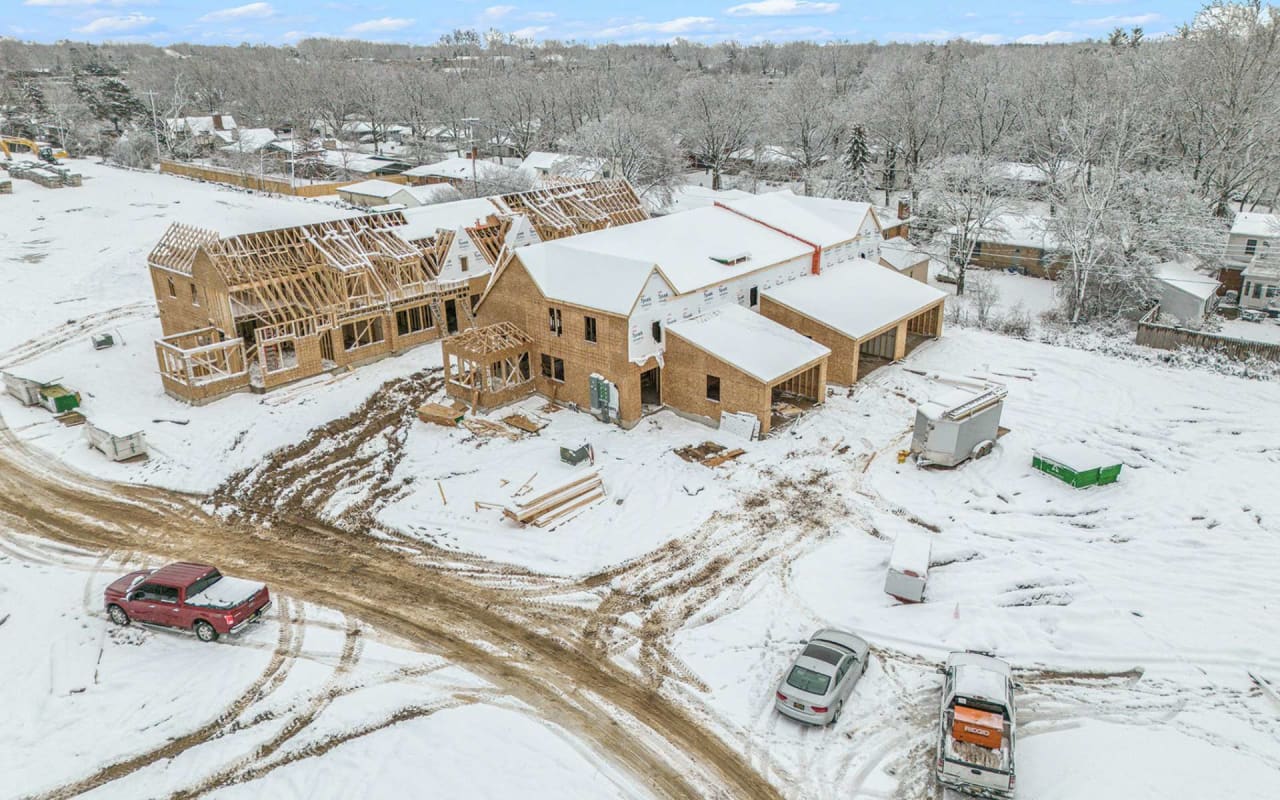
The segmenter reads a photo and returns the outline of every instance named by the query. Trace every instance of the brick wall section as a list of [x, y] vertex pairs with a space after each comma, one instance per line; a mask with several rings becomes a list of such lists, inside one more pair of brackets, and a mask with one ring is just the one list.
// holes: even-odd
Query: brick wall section
[[[590, 409], [590, 377], [594, 372], [616, 384], [619, 395], [619, 415], [621, 424], [626, 427], [633, 425], [641, 418], [640, 373], [654, 364], [652, 359], [639, 367], [628, 360], [628, 319], [624, 317], [547, 300], [516, 257], [508, 265], [477, 313], [477, 327], [508, 320], [532, 337], [531, 364], [536, 392], [555, 400]], [[564, 382], [555, 381], [542, 376], [541, 358], [543, 354], [562, 359], [564, 363]], [[561, 309], [562, 334], [558, 337], [550, 331], [549, 308]], [[586, 316], [596, 319], [597, 343], [587, 342], [584, 337]], [[667, 374], [664, 369], [663, 388], [665, 398]]]
[[[197, 284], [194, 277], [153, 266], [149, 268], [154, 293], [164, 335], [168, 336], [215, 325], [210, 307], [210, 299], [207, 287]], [[197, 286], [199, 305], [191, 303], [191, 285]], [[171, 278], [176, 296], [171, 296], [168, 289]], [[234, 335], [229, 330], [227, 335]]]
[[827, 361], [827, 380], [835, 384], [849, 386], [856, 382], [858, 370], [859, 348], [857, 341], [837, 331], [795, 311], [766, 296], [761, 296], [760, 312], [763, 316], [812, 339], [829, 348], [832, 352]]
[[[668, 331], [666, 335], [665, 366], [662, 376], [662, 392], [664, 403], [682, 412], [709, 420], [718, 426], [722, 411], [754, 413], [761, 421], [761, 433], [768, 432], [771, 415], [771, 392], [763, 382], [694, 346], [676, 334]], [[706, 399], [707, 375], [714, 375], [720, 379], [720, 402]]]

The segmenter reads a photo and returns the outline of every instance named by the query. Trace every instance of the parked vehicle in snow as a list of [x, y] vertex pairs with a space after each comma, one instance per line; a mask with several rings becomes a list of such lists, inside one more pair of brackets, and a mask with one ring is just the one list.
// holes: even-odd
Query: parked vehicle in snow
[[1012, 798], [1015, 789], [1014, 742], [1016, 723], [1010, 667], [1007, 662], [986, 654], [969, 651], [951, 653], [943, 670], [945, 677], [941, 701], [940, 728], [936, 759], [938, 783], [965, 793], [986, 798]]
[[201, 641], [213, 642], [221, 635], [238, 635], [249, 623], [258, 621], [271, 604], [269, 592], [264, 584], [223, 575], [212, 566], [188, 562], [177, 562], [159, 569], [132, 572], [111, 583], [104, 592], [104, 604], [111, 620], [120, 625], [128, 625], [131, 621], [192, 630]]
[[975, 381], [950, 381], [955, 387], [918, 407], [910, 450], [919, 465], [953, 467], [970, 458], [980, 458], [990, 453], [1002, 432], [999, 424], [1007, 391], [1003, 386]]
[[857, 635], [833, 629], [823, 629], [815, 633], [795, 660], [776, 690], [775, 707], [781, 713], [796, 720], [817, 725], [825, 725], [837, 721], [848, 697], [865, 671], [869, 657], [869, 644]]

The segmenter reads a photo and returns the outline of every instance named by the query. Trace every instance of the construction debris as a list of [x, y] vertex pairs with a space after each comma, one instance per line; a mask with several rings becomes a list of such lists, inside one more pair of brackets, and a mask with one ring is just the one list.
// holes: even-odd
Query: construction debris
[[416, 412], [419, 419], [425, 423], [435, 424], [447, 427], [456, 427], [463, 423], [464, 415], [459, 409], [437, 403], [428, 403], [419, 407]]
[[599, 473], [593, 470], [565, 484], [524, 502], [516, 501], [513, 506], [503, 507], [503, 515], [522, 526], [531, 525], [546, 527], [551, 524], [564, 521], [571, 515], [605, 498], [605, 490]]
[[728, 450], [722, 445], [710, 441], [706, 441], [697, 446], [692, 445], [674, 450], [675, 454], [689, 462], [702, 464], [708, 467], [715, 467], [737, 458], [745, 453], [745, 450], [738, 448]]
[[503, 422], [522, 431], [532, 434], [536, 434], [548, 424], [546, 421], [531, 419], [523, 414], [515, 413], [503, 418]]
[[71, 427], [86, 424], [86, 418], [81, 412], [71, 411], [55, 416], [55, 420], [64, 426]]
[[461, 419], [461, 425], [479, 437], [488, 438], [500, 437], [513, 441], [520, 439], [520, 434], [488, 420], [476, 418]]

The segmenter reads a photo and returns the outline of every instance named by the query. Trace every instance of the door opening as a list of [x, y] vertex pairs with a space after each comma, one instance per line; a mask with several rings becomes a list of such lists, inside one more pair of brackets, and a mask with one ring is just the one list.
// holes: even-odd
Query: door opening
[[661, 382], [660, 367], [655, 367], [640, 373], [640, 385], [641, 401], [643, 406], [661, 406]]

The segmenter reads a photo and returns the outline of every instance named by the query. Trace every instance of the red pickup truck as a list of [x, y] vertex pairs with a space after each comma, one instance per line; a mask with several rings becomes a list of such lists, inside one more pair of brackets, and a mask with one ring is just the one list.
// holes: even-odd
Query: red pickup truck
[[192, 630], [201, 641], [213, 642], [221, 635], [238, 634], [250, 623], [258, 620], [271, 604], [268, 590], [265, 584], [224, 576], [212, 566], [188, 562], [177, 562], [159, 569], [133, 572], [112, 582], [104, 592], [105, 607], [111, 620], [120, 625], [127, 625], [132, 621]]

